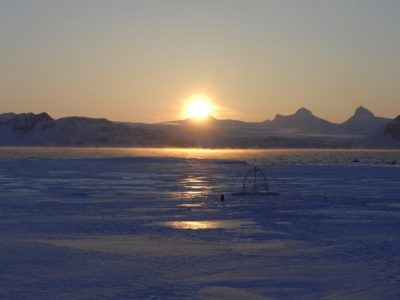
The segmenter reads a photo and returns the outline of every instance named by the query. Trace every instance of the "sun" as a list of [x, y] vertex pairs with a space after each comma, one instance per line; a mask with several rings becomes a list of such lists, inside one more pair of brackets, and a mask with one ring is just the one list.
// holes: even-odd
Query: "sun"
[[195, 96], [188, 100], [187, 104], [186, 105], [186, 117], [188, 118], [192, 118], [198, 120], [203, 120], [209, 116], [213, 110], [213, 106], [208, 98], [204, 96]]

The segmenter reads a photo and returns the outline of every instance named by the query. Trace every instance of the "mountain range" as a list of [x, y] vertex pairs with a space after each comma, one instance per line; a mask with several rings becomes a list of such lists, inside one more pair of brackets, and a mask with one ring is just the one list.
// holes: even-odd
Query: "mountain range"
[[279, 130], [284, 130], [296, 134], [311, 135], [309, 134], [350, 135], [356, 136], [365, 135], [372, 135], [383, 130], [384, 128], [391, 120], [387, 118], [378, 117], [364, 107], [359, 106], [351, 117], [343, 123], [339, 124], [327, 121], [316, 116], [309, 110], [305, 108], [300, 108], [296, 113], [287, 116], [283, 116], [279, 114], [271, 121], [265, 121], [264, 124], [272, 128]]
[[261, 122], [248, 122], [226, 119], [222, 120], [209, 116], [205, 122], [201, 122], [191, 119], [180, 120], [153, 124], [139, 123], [113, 122], [106, 119], [100, 119], [81, 117], [70, 117], [58, 119], [54, 119], [46, 113], [24, 113], [20, 114], [10, 113], [0, 114], [0, 145], [49, 146], [99, 146], [184, 147], [232, 147], [237, 148], [260, 147], [353, 147], [357, 148], [362, 147], [385, 148], [400, 147], [400, 116], [393, 120], [376, 116], [366, 108], [359, 106], [348, 120], [341, 124], [333, 123], [315, 116], [311, 111], [305, 108], [301, 108], [291, 115], [283, 115], [277, 114], [274, 119]]

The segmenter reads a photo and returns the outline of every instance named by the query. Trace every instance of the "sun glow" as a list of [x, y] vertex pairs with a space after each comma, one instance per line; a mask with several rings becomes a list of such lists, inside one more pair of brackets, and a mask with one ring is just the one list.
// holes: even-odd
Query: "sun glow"
[[206, 118], [210, 115], [213, 110], [213, 106], [210, 102], [208, 98], [203, 96], [197, 96], [192, 98], [188, 101], [188, 102], [186, 106], [186, 117], [195, 119], [200, 120], [202, 120]]

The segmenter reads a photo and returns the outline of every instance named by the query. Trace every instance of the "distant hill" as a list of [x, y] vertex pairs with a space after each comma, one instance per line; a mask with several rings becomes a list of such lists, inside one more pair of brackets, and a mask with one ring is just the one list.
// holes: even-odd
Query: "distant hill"
[[342, 124], [338, 124], [327, 121], [316, 116], [309, 110], [305, 108], [301, 108], [291, 115], [285, 116], [278, 114], [272, 121], [256, 122], [245, 122], [237, 120], [220, 120], [210, 116], [204, 123], [191, 119], [180, 120], [169, 122], [152, 124], [113, 122], [106, 119], [99, 119], [83, 117], [70, 117], [58, 119], [54, 119], [46, 113], [35, 114], [31, 113], [16, 114], [12, 113], [0, 114], [0, 145], [53, 146], [118, 146], [127, 147], [131, 146], [150, 147], [208, 147], [212, 148], [225, 147], [235, 148], [274, 147], [311, 147], [315, 148], [340, 147], [400, 147], [400, 143], [395, 140], [399, 136], [399, 119], [394, 120], [378, 117], [364, 107], [358, 107], [351, 118]]

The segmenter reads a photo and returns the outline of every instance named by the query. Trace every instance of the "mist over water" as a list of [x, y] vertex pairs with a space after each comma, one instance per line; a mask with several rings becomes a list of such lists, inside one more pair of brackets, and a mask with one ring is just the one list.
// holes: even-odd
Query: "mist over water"
[[142, 157], [151, 158], [161, 157], [168, 158], [193, 159], [206, 159], [243, 160], [250, 164], [279, 165], [382, 165], [400, 166], [400, 150], [375, 150], [319, 149], [196, 149], [174, 148], [111, 148], [47, 147], [40, 148], [26, 147], [0, 147], [0, 160], [30, 160], [53, 159], [116, 158], [138, 158]]

